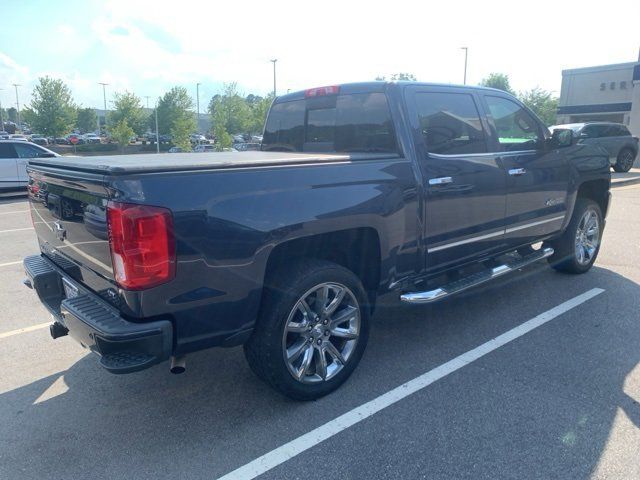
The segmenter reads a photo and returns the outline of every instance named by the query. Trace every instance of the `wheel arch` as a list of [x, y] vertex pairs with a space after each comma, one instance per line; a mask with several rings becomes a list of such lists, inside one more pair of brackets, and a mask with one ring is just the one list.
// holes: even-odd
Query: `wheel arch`
[[583, 198], [590, 199], [596, 202], [600, 208], [603, 216], [605, 216], [607, 212], [610, 200], [610, 195], [609, 191], [610, 187], [610, 179], [595, 179], [583, 182], [579, 187], [577, 193], [577, 198]]

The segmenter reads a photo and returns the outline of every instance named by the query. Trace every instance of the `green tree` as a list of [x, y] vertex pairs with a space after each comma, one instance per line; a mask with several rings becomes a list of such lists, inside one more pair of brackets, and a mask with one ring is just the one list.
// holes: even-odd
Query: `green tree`
[[75, 123], [76, 113], [76, 107], [73, 101], [70, 89], [62, 80], [47, 77], [40, 77], [32, 93], [32, 100], [24, 112], [24, 120], [28, 122], [35, 131], [53, 137], [60, 136], [70, 131], [73, 127]]
[[129, 144], [131, 139], [135, 134], [134, 130], [128, 125], [127, 120], [123, 118], [116, 123], [111, 125], [109, 130], [111, 136], [118, 144], [123, 152], [125, 147]]
[[195, 121], [192, 115], [183, 115], [176, 118], [171, 128], [172, 143], [186, 152], [191, 150], [190, 135], [194, 130], [195, 126]]
[[[180, 122], [184, 119], [191, 118], [190, 133], [196, 130], [196, 125], [193, 100], [185, 88], [176, 86], [159, 98], [157, 110], [158, 114], [158, 129], [160, 134], [170, 134], [176, 122]], [[152, 129], [155, 130], [155, 118], [151, 114], [149, 121]]]
[[268, 111], [274, 99], [273, 94], [271, 94], [266, 97], [256, 97], [256, 100], [250, 104], [251, 112], [251, 119], [249, 127], [249, 132], [253, 134], [262, 134]]
[[93, 108], [79, 108], [77, 111], [76, 127], [83, 133], [96, 131], [98, 127], [97, 126], [97, 114]]
[[508, 75], [501, 73], [494, 73], [489, 73], [489, 76], [481, 80], [480, 84], [481, 86], [493, 88], [502, 90], [509, 93], [514, 93], [510, 85], [509, 79]]
[[129, 127], [132, 128], [137, 135], [141, 135], [145, 132], [147, 119], [140, 98], [134, 94], [129, 92], [114, 94], [114, 109], [108, 115], [108, 122], [109, 128], [125, 120]]
[[558, 98], [552, 94], [552, 92], [536, 87], [528, 91], [520, 92], [518, 96], [520, 100], [532, 110], [548, 126], [552, 125], [556, 123], [556, 119], [558, 104]]
[[[399, 73], [395, 73], [391, 75], [390, 80], [393, 81], [416, 81], [416, 76], [410, 73], [401, 72]], [[375, 78], [376, 81], [384, 81], [386, 80], [386, 76], [380, 75]]]
[[214, 96], [209, 104], [209, 112], [212, 117], [212, 121], [215, 129], [216, 124], [222, 122], [226, 131], [235, 134], [248, 132], [252, 125], [252, 111], [245, 98], [240, 95], [237, 89], [237, 83], [233, 83], [225, 84], [223, 94]]

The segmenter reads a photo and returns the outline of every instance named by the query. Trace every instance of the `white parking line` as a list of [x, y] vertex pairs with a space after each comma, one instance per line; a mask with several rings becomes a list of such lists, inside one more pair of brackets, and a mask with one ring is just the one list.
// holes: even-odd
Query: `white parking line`
[[0, 264], [0, 267], [15, 265], [23, 263], [22, 262], [22, 260], [18, 261], [5, 263]]
[[15, 211], [1, 212], [0, 210], [0, 215], [10, 214], [27, 213], [30, 211], [28, 210], [21, 210], [19, 211]]
[[424, 388], [512, 341], [541, 326], [562, 314], [578, 306], [603, 292], [601, 288], [594, 288], [555, 307], [487, 342], [415, 378], [372, 400], [273, 450], [245, 465], [223, 476], [219, 480], [253, 479], [335, 435]]
[[0, 230], [0, 233], [4, 233], [20, 231], [32, 230], [34, 228], [32, 227], [29, 227], [25, 228], [12, 229], [4, 230]]
[[44, 328], [48, 327], [52, 322], [48, 322], [18, 329], [6, 332], [0, 333], [0, 339], [2, 339], [20, 334], [38, 330]]

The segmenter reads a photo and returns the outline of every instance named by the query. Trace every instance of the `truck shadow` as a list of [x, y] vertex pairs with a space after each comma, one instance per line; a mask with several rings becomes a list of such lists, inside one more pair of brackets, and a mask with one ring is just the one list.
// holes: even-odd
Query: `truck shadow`
[[[316, 402], [302, 403], [288, 401], [257, 380], [247, 366], [241, 349], [203, 351], [189, 357], [187, 374], [170, 376], [166, 363], [136, 374], [116, 376], [103, 372], [92, 355], [87, 355], [65, 370], [0, 395], [4, 417], [0, 426], [0, 478], [15, 478], [15, 472], [21, 472], [21, 478], [131, 478], [132, 468], [143, 467], [146, 477], [212, 478], [227, 472], [394, 387], [519, 324], [532, 316], [504, 315], [505, 305], [534, 291], [543, 296], [548, 291], [549, 303], [530, 306], [535, 315], [595, 286], [608, 290], [601, 310], [617, 316], [616, 306], [625, 298], [640, 298], [640, 285], [603, 268], [595, 268], [589, 276], [565, 277], [535, 265], [521, 274], [434, 306], [406, 309], [394, 299], [383, 298], [375, 319], [368, 351], [352, 379], [336, 393]], [[510, 473], [494, 469], [503, 462], [555, 465], [554, 471], [570, 478], [585, 478], [594, 472], [607, 443], [617, 411], [621, 411], [636, 428], [640, 428], [640, 405], [623, 390], [627, 376], [640, 363], [640, 326], [616, 318], [585, 318], [585, 330], [596, 333], [586, 336], [575, 330], [577, 347], [592, 349], [598, 362], [596, 375], [591, 373], [592, 362], [574, 372], [580, 379], [566, 380], [569, 384], [580, 381], [582, 392], [594, 392], [593, 401], [588, 397], [576, 402], [575, 421], [562, 414], [535, 433], [527, 432], [528, 438], [558, 446], [554, 449], [524, 451], [518, 442], [500, 452], [501, 462], [492, 457], [496, 451], [482, 443], [468, 444], [486, 452], [456, 460], [456, 472], [465, 471], [477, 478], [484, 469], [493, 478], [507, 477]], [[430, 464], [428, 457], [438, 438], [426, 436], [416, 461]], [[500, 436], [499, 409], [479, 410], [477, 421], [494, 422]], [[470, 430], [467, 440], [451, 439], [453, 446], [477, 441]], [[536, 388], [550, 388], [538, 377], [536, 384], [523, 387], [535, 393]], [[549, 367], [542, 359], [540, 364], [528, 365], [528, 370]], [[612, 340], [624, 342], [612, 353]], [[492, 392], [493, 399], [501, 401], [501, 392]], [[554, 416], [553, 403], [546, 415]]]

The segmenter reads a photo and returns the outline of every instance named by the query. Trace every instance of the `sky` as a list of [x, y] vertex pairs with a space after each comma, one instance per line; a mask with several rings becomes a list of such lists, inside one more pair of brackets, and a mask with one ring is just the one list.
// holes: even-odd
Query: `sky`
[[562, 69], [635, 61], [640, 47], [640, 1], [496, 1], [423, 1], [364, 2], [344, 0], [288, 1], [217, 1], [73, 0], [58, 2], [38, 0], [0, 0], [0, 100], [5, 108], [16, 105], [13, 83], [19, 83], [20, 104], [28, 104], [37, 78], [46, 75], [64, 80], [70, 86], [77, 104], [101, 109], [103, 102], [101, 82], [107, 82], [107, 102], [111, 101], [114, 92], [132, 91], [152, 106], [156, 98], [173, 86], [182, 85], [196, 98], [196, 83], [200, 83], [200, 110], [204, 111], [211, 96], [221, 91], [224, 83], [236, 81], [242, 93], [267, 94], [273, 89], [272, 59], [277, 59], [277, 93], [346, 82], [374, 80], [376, 76], [408, 71], [424, 82], [463, 83], [464, 47], [468, 47], [467, 83], [475, 84], [492, 72], [508, 73], [512, 87], [519, 91], [539, 87], [559, 93]]

